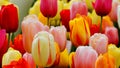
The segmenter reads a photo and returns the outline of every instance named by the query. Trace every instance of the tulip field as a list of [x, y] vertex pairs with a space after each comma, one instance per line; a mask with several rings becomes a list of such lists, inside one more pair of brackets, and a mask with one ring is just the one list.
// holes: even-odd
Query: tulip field
[[120, 0], [0, 0], [0, 68], [120, 68]]

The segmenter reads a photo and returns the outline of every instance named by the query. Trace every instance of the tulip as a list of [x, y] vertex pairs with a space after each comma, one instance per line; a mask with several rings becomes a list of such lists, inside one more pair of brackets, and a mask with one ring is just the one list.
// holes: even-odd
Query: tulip
[[[54, 37], [56, 43], [57, 41], [58, 44], [61, 52], [62, 51], [65, 49], [67, 40], [66, 35], [66, 28], [64, 26], [60, 26], [58, 27], [51, 27], [50, 32]], [[61, 36], [61, 34], [62, 34], [62, 35]]]
[[27, 61], [30, 66], [30, 68], [36, 68], [36, 65], [31, 54], [26, 52], [23, 56], [23, 58]]
[[100, 54], [97, 59], [95, 63], [95, 68], [116, 68], [115, 61], [115, 60], [112, 55], [111, 55], [107, 53], [106, 53], [102, 55]]
[[8, 44], [6, 36], [6, 31], [3, 29], [4, 30], [0, 30], [0, 67], [3, 67], [1, 66], [2, 64], [2, 57], [5, 52], [7, 52], [7, 46]]
[[79, 46], [76, 51], [74, 58], [74, 60], [75, 68], [95, 68], [95, 62], [98, 56], [97, 52], [91, 47], [89, 46]]
[[70, 31], [69, 27], [70, 15], [70, 10], [62, 10], [60, 13], [62, 24], [63, 25], [66, 27], [67, 31]]
[[32, 43], [32, 55], [35, 62], [38, 66], [43, 67], [51, 67], [49, 66], [53, 65], [54, 62], [56, 58], [56, 49], [54, 43], [54, 39], [53, 35], [45, 31], [40, 31], [40, 32], [36, 34]]
[[71, 19], [69, 24], [70, 28], [70, 38], [72, 42], [76, 47], [80, 45], [87, 45], [89, 40], [90, 35], [90, 31], [89, 27], [88, 22], [86, 19], [81, 16], [79, 17], [72, 20]]
[[111, 43], [117, 45], [118, 45], [119, 39], [118, 35], [118, 31], [117, 28], [113, 27], [107, 27], [105, 30], [105, 34], [108, 38], [109, 45]]
[[40, 10], [45, 17], [54, 17], [57, 13], [57, 0], [41, 0], [40, 5]]
[[72, 6], [71, 4], [70, 13], [70, 19], [72, 19], [76, 17], [76, 14], [85, 15], [87, 15], [88, 11], [87, 6], [85, 2], [73, 2]]
[[25, 50], [30, 53], [31, 51], [32, 43], [34, 35], [40, 31], [44, 30], [48, 31], [49, 28], [46, 26], [45, 26], [40, 22], [39, 21], [37, 17], [38, 16], [32, 15], [28, 15], [27, 18], [26, 16], [22, 22], [22, 29], [23, 41], [23, 45]]
[[7, 52], [3, 55], [2, 62], [2, 66], [10, 64], [11, 61], [18, 61], [22, 56], [20, 52], [16, 50], [12, 49], [14, 48], [9, 48]]
[[75, 52], [71, 52], [69, 55], [69, 64], [70, 68], [75, 68], [74, 64], [74, 60]]
[[19, 51], [20, 51], [20, 53], [24, 54], [25, 52], [25, 50], [23, 46], [23, 38], [22, 34], [18, 34], [14, 39], [14, 44], [10, 46], [13, 48]]
[[0, 26], [2, 29], [6, 29], [6, 31], [7, 33], [14, 32], [17, 30], [18, 26], [18, 12], [17, 7], [12, 4], [6, 6], [2, 6], [1, 10], [0, 11]]
[[5, 65], [1, 68], [22, 68], [22, 67], [26, 68], [30, 68], [30, 66], [26, 60], [22, 58], [21, 58], [17, 61], [11, 61], [11, 63], [7, 65]]
[[118, 22], [119, 29], [120, 27], [120, 4], [117, 8], [117, 12]]
[[92, 24], [90, 27], [90, 30], [91, 36], [95, 34], [95, 33], [99, 33], [100, 26], [96, 24]]
[[90, 37], [89, 41], [89, 45], [93, 47], [97, 52], [99, 54], [101, 54], [102, 52], [102, 54], [106, 52], [107, 52], [108, 44], [108, 37], [104, 34], [98, 33], [96, 33]]
[[109, 14], [112, 8], [112, 0], [96, 0], [94, 4], [93, 2], [93, 7], [94, 7], [97, 14], [97, 15], [101, 16], [105, 16]]
[[94, 0], [85, 0], [86, 3], [89, 10], [92, 11], [93, 9], [92, 2], [96, 1]]

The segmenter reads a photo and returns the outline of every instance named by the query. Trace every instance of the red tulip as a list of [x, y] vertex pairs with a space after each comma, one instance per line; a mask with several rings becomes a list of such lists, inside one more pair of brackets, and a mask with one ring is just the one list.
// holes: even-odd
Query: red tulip
[[40, 4], [40, 10], [45, 17], [54, 17], [57, 13], [57, 5], [58, 7], [57, 2], [59, 0], [39, 0], [41, 1]]
[[62, 26], [63, 25], [66, 27], [67, 31], [70, 31], [69, 27], [70, 15], [70, 10], [68, 9], [64, 10], [63, 9], [60, 13], [61, 18], [62, 22]]
[[14, 39], [14, 44], [10, 46], [12, 47], [17, 50], [18, 50], [23, 54], [26, 52], [23, 46], [23, 38], [21, 34], [17, 35]]
[[73, 3], [70, 9], [70, 19], [72, 19], [76, 17], [76, 14], [85, 15], [87, 15], [88, 11], [87, 6], [85, 2], [73, 2]]
[[12, 4], [6, 6], [2, 6], [2, 7], [0, 11], [0, 26], [2, 29], [6, 29], [6, 31], [7, 33], [14, 32], [17, 30], [18, 26], [18, 12], [16, 7]]
[[4, 30], [0, 30], [0, 68], [2, 64], [2, 57], [5, 52], [7, 52], [7, 45], [8, 45], [6, 37], [6, 31]]
[[111, 12], [112, 6], [112, 0], [96, 0], [95, 4], [94, 2], [93, 5], [94, 6], [96, 13], [100, 16], [104, 16], [108, 14], [109, 14], [110, 10]]
[[108, 38], [108, 42], [114, 44], [116, 44], [117, 45], [119, 41], [118, 31], [117, 28], [113, 27], [107, 27], [105, 30], [105, 34]]

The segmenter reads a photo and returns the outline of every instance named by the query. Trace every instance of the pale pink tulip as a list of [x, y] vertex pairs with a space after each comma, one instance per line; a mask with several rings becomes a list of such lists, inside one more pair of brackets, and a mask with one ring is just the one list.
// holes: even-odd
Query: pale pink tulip
[[22, 27], [23, 41], [23, 45], [26, 51], [30, 53], [31, 52], [31, 48], [34, 35], [40, 31], [44, 30], [48, 31], [49, 28], [46, 26], [45, 26], [40, 22], [39, 21], [37, 17], [38, 16], [32, 15], [28, 15], [27, 18], [26, 16], [22, 22]]
[[88, 10], [87, 6], [85, 2], [73, 2], [72, 6], [71, 4], [70, 13], [70, 19], [72, 19], [76, 17], [76, 14], [85, 15], [87, 15], [88, 11]]
[[74, 58], [74, 60], [75, 68], [95, 68], [95, 62], [98, 56], [97, 52], [91, 47], [89, 46], [79, 46], [76, 51]]
[[59, 26], [57, 27], [51, 27], [50, 31], [53, 35], [55, 40], [55, 42], [57, 42], [59, 46], [61, 51], [63, 51], [65, 49], [67, 40], [66, 35], [66, 28], [63, 26]]
[[104, 34], [98, 33], [96, 33], [90, 37], [89, 41], [89, 45], [93, 47], [97, 52], [98, 54], [102, 53], [102, 54], [106, 52], [107, 52], [108, 44], [108, 37]]
[[36, 65], [31, 54], [26, 52], [23, 56], [23, 58], [27, 61], [30, 66], [30, 68], [36, 68]]
[[117, 28], [113, 27], [107, 27], [105, 30], [105, 34], [108, 38], [108, 42], [114, 44], [116, 44], [117, 45], [119, 41], [118, 31]]

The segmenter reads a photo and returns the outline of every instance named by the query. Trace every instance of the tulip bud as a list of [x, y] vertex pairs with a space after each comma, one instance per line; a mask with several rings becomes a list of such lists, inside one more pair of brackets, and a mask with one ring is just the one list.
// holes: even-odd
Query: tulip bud
[[108, 44], [108, 37], [104, 34], [96, 33], [90, 37], [89, 41], [89, 45], [93, 47], [97, 52], [99, 54], [101, 54], [102, 52], [102, 54], [106, 52], [107, 52]]
[[2, 66], [10, 64], [11, 61], [18, 61], [22, 56], [20, 52], [16, 50], [12, 49], [14, 48], [9, 48], [7, 52], [3, 55], [2, 62]]
[[80, 17], [74, 19], [70, 21], [69, 25], [70, 27], [70, 38], [72, 42], [76, 47], [80, 45], [87, 45], [90, 37], [90, 31], [87, 19], [83, 18], [85, 17], [80, 16]]
[[0, 11], [0, 26], [2, 29], [6, 29], [6, 31], [7, 33], [14, 32], [17, 30], [18, 26], [18, 13], [17, 6], [16, 8], [13, 4], [9, 4], [11, 5], [3, 6], [2, 7]]
[[[66, 28], [64, 26], [60, 26], [58, 27], [51, 27], [50, 31], [53, 36], [54, 36], [55, 42], [57, 42], [59, 46], [61, 51], [63, 51], [65, 49], [67, 40], [66, 35]], [[61, 34], [62, 34], [62, 35], [61, 36]]]
[[118, 32], [117, 28], [113, 27], [107, 27], [105, 30], [105, 34], [108, 38], [108, 42], [110, 45], [110, 43], [118, 45], [119, 40], [118, 33]]
[[43, 67], [50, 67], [54, 62], [56, 58], [56, 49], [54, 43], [54, 39], [53, 35], [45, 31], [42, 31], [36, 34], [32, 43], [32, 55], [35, 62], [38, 66]]
[[38, 19], [36, 15], [28, 15], [27, 18], [26, 16], [22, 22], [22, 29], [23, 41], [23, 45], [25, 50], [30, 53], [31, 51], [32, 43], [34, 35], [40, 31], [44, 30], [48, 31], [49, 28], [48, 27], [43, 25]]
[[95, 68], [95, 62], [98, 56], [97, 52], [91, 47], [89, 46], [79, 46], [76, 51], [74, 58], [74, 60], [75, 68]]
[[54, 17], [57, 13], [57, 8], [58, 4], [57, 6], [57, 0], [41, 0], [40, 5], [40, 10], [45, 17]]
[[70, 19], [71, 19], [75, 18], [77, 14], [83, 15], [87, 15], [88, 11], [87, 6], [85, 2], [73, 2], [72, 6], [71, 4], [70, 13]]
[[100, 16], [105, 16], [109, 14], [112, 8], [112, 0], [96, 0], [94, 4], [93, 2], [93, 5], [97, 14]]

